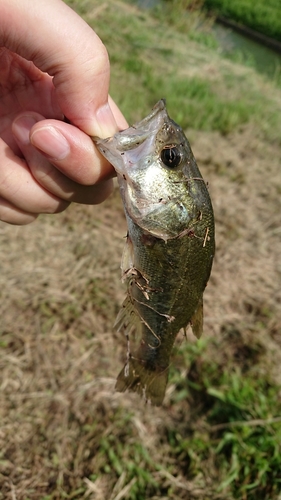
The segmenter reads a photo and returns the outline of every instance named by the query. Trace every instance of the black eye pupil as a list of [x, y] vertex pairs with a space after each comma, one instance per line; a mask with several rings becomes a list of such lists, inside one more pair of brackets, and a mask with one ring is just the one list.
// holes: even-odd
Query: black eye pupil
[[161, 159], [163, 163], [167, 166], [171, 168], [174, 168], [178, 166], [181, 160], [181, 156], [179, 151], [177, 147], [173, 146], [171, 147], [165, 147], [161, 152]]

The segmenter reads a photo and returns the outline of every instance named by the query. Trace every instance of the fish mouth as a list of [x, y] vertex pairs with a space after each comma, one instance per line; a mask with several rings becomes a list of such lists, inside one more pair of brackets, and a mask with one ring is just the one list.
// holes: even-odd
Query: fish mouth
[[107, 149], [113, 147], [117, 150], [123, 152], [131, 150], [139, 146], [151, 136], [154, 136], [165, 121], [169, 119], [166, 108], [166, 100], [161, 98], [153, 108], [150, 114], [140, 121], [128, 128], [115, 134], [114, 136], [106, 139], [94, 138], [95, 141], [98, 147]]
[[112, 137], [106, 139], [94, 138], [97, 147], [100, 151], [114, 167], [117, 173], [124, 176], [129, 168], [130, 170], [134, 165], [138, 165], [140, 160], [153, 154], [155, 150], [155, 143], [156, 137], [159, 131], [170, 119], [167, 112], [165, 99], [160, 99], [153, 108], [150, 114], [143, 119], [132, 126], [122, 131], [117, 133]]
[[168, 118], [166, 107], [166, 103], [165, 99], [160, 99], [157, 103], [153, 108], [150, 114], [140, 121], [135, 124], [131, 127], [115, 135], [115, 137], [118, 136], [118, 149], [125, 151], [130, 150], [139, 145], [147, 139], [150, 135], [154, 135], [159, 129], [160, 124]]

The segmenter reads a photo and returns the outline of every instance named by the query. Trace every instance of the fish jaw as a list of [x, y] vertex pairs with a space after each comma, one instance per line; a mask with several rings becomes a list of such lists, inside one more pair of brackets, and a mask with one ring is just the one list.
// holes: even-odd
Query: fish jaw
[[[181, 128], [169, 118], [164, 100], [160, 100], [146, 118], [123, 132], [119, 132], [109, 139], [96, 139], [96, 144], [101, 153], [111, 162], [117, 173], [118, 181], [126, 215], [147, 233], [165, 241], [179, 236], [199, 216], [200, 210], [197, 200], [201, 187], [198, 183], [204, 182], [198, 170], [189, 144]], [[161, 159], [161, 152], [170, 147], [176, 147], [180, 157], [179, 167], [173, 170], [167, 167]], [[198, 179], [194, 185], [194, 177]]]
[[127, 175], [130, 170], [136, 165], [139, 170], [140, 162], [144, 156], [150, 156], [154, 151], [154, 147], [155, 137], [158, 131], [168, 118], [164, 100], [162, 98], [154, 107], [151, 113], [145, 118], [131, 127], [114, 135], [114, 136], [106, 139], [94, 138], [95, 143], [101, 152], [114, 167], [118, 175], [122, 177]]

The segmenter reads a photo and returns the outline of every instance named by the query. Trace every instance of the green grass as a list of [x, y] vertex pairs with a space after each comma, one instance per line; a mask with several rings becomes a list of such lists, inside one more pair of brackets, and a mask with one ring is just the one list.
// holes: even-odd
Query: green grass
[[[230, 368], [225, 364], [211, 361], [209, 348], [217, 350], [217, 346], [205, 341], [182, 345], [176, 354], [169, 381], [175, 386], [170, 402], [170, 407], [177, 420], [166, 419], [158, 423], [155, 439], [159, 446], [150, 445], [147, 434], [142, 440], [142, 432], [146, 432], [146, 422], [139, 422], [134, 411], [126, 411], [120, 407], [115, 413], [107, 412], [107, 422], [103, 417], [106, 406], [101, 405], [99, 411], [93, 416], [87, 418], [88, 422], [81, 427], [79, 440], [83, 443], [86, 438], [90, 455], [85, 458], [84, 472], [90, 481], [97, 484], [102, 476], [109, 484], [120, 484], [127, 488], [126, 498], [133, 500], [144, 500], [148, 498], [167, 498], [176, 499], [185, 498], [179, 484], [171, 482], [170, 478], [182, 473], [190, 482], [202, 477], [197, 486], [205, 492], [203, 498], [230, 498], [250, 500], [273, 500], [281, 490], [281, 409], [280, 388], [266, 376], [258, 376], [258, 364], [252, 359], [253, 367], [243, 372], [240, 366], [233, 364]], [[217, 482], [207, 488], [208, 478], [215, 478]], [[184, 417], [191, 412], [191, 417]]]
[[[130, 415], [120, 412], [112, 421], [113, 433], [108, 432], [97, 415], [92, 447], [96, 463], [89, 478], [94, 482], [104, 475], [111, 484], [121, 481], [128, 485], [127, 498], [138, 500], [149, 498], [184, 498], [179, 487], [172, 482], [163, 483], [163, 472], [176, 476], [180, 470], [190, 481], [200, 476], [205, 487], [203, 498], [234, 498], [246, 500], [273, 500], [281, 490], [281, 423], [278, 419], [281, 412], [280, 389], [265, 372], [260, 374], [254, 346], [248, 346], [253, 365], [248, 369], [232, 360], [228, 364], [220, 353], [216, 362], [210, 355], [210, 343], [199, 341], [198, 343], [184, 346], [175, 354], [170, 379], [176, 388], [171, 397], [171, 407], [178, 420], [172, 424], [163, 421], [159, 429], [159, 442], [166, 455], [164, 459], [145, 445], [137, 434]], [[256, 135], [263, 134], [271, 141], [278, 141], [280, 126], [280, 112], [273, 95], [264, 93], [263, 81], [257, 75], [238, 64], [225, 63], [216, 55], [216, 47], [208, 33], [208, 27], [200, 10], [201, 4], [190, 13], [188, 25], [182, 10], [186, 3], [178, 1], [166, 5], [165, 9], [151, 13], [135, 10], [120, 3], [117, 9], [108, 5], [96, 24], [91, 21], [109, 51], [111, 63], [111, 93], [130, 123], [140, 120], [160, 98], [166, 97], [170, 115], [185, 128], [230, 134], [248, 125], [254, 126]], [[208, 476], [216, 479], [210, 488], [206, 487]], [[192, 415], [185, 422], [185, 412]], [[208, 64], [211, 59], [213, 65], [209, 71]], [[198, 70], [189, 72], [190, 67]], [[186, 43], [186, 50], [181, 50]]]
[[186, 429], [183, 423], [179, 429], [170, 431], [169, 438], [170, 445], [176, 452], [180, 460], [189, 464], [189, 470], [195, 474], [207, 468], [220, 470], [221, 480], [218, 491], [224, 491], [229, 487], [234, 498], [253, 500], [258, 499], [262, 500], [275, 498], [281, 489], [281, 408], [280, 387], [266, 376], [259, 374], [257, 366], [243, 372], [241, 368], [232, 364], [230, 368], [226, 365], [221, 365], [211, 361], [207, 353], [208, 342], [199, 342], [194, 346], [187, 345], [181, 348], [184, 364], [189, 367], [185, 379], [180, 371], [175, 369], [172, 378], [177, 387], [174, 394], [175, 402], [188, 401], [192, 409], [194, 421], [200, 421], [202, 429]]
[[[188, 128], [198, 130], [216, 130], [224, 134], [233, 132], [246, 124], [255, 123], [269, 140], [280, 140], [280, 135], [277, 131], [280, 124], [280, 111], [271, 95], [265, 99], [264, 94], [257, 86], [252, 73], [237, 71], [237, 76], [227, 65], [223, 65], [223, 59], [218, 57], [214, 63], [215, 73], [208, 75], [208, 63], [217, 51], [217, 47], [209, 33], [208, 24], [200, 11], [201, 1], [197, 4], [188, 0], [172, 0], [161, 12], [133, 10], [132, 4], [120, 3], [116, 9], [110, 4], [106, 5], [97, 22], [90, 22], [107, 47], [111, 63], [111, 94], [122, 110], [127, 119], [131, 124], [142, 118], [160, 98], [166, 98], [169, 113], [184, 129]], [[83, 14], [90, 2], [72, 2], [71, 5]], [[182, 10], [186, 4], [195, 6], [191, 13]], [[196, 75], [189, 73], [189, 68], [197, 67]], [[184, 34], [180, 29], [182, 22], [185, 28]], [[111, 26], [119, 26], [114, 31]]]
[[210, 29], [213, 23], [213, 19], [210, 15], [207, 18], [203, 9], [204, 4], [204, 0], [167, 0], [160, 3], [153, 8], [153, 13], [157, 18], [165, 23], [169, 22], [169, 25], [174, 27], [176, 30], [188, 35], [190, 39], [195, 40], [211, 48], [217, 48], [217, 42]]
[[[101, 472], [110, 475], [113, 470], [118, 478], [126, 476], [126, 482], [131, 485], [130, 490], [130, 498], [133, 500], [145, 500], [148, 495], [152, 495], [160, 491], [159, 479], [156, 479], [157, 473], [161, 466], [153, 462], [148, 449], [139, 442], [131, 441], [131, 443], [122, 442], [119, 436], [115, 434], [102, 439], [99, 448], [99, 455], [103, 455], [101, 462]], [[121, 421], [120, 430], [126, 425], [128, 425], [131, 415], [128, 415], [128, 422]]]
[[[130, 95], [130, 91], [124, 90], [124, 95], [118, 95], [122, 109], [131, 108], [130, 104], [133, 100], [143, 107], [147, 101], [152, 107], [159, 98], [159, 96], [167, 97], [168, 108], [171, 115], [184, 128], [192, 128], [198, 130], [216, 130], [224, 134], [232, 131], [236, 128], [250, 121], [254, 113], [258, 114], [258, 107], [253, 103], [246, 104], [243, 99], [235, 100], [223, 99], [215, 90], [215, 85], [199, 77], [185, 78], [180, 78], [174, 75], [175, 72], [167, 73], [165, 79], [161, 78], [153, 72], [152, 67], [138, 60], [137, 56], [133, 56], [124, 65], [124, 69], [129, 76], [138, 78], [139, 84], [139, 89], [133, 90], [134, 95]], [[131, 115], [129, 109], [127, 115]]]
[[[162, 12], [160, 19], [158, 14], [149, 14], [145, 11], [138, 11], [132, 16], [125, 7], [111, 10], [110, 5], [104, 12], [105, 23], [101, 19], [95, 28], [108, 49], [111, 62], [111, 94], [121, 108], [129, 123], [133, 123], [142, 118], [161, 97], [166, 98], [169, 112], [173, 119], [183, 127], [198, 130], [216, 130], [224, 134], [230, 133], [249, 123], [258, 123], [262, 132], [266, 134], [268, 139], [281, 140], [277, 131], [280, 121], [280, 113], [271, 95], [265, 100], [251, 74], [246, 72], [242, 75], [240, 70], [235, 74], [227, 65], [223, 66], [223, 59], [218, 58], [215, 73], [209, 77], [207, 67], [211, 58], [216, 54], [216, 48], [204, 45], [208, 30], [203, 21], [200, 29], [194, 27], [194, 18], [192, 27], [187, 28], [187, 33], [180, 33], [175, 20], [175, 30], [169, 15], [169, 10]], [[119, 29], [112, 32], [111, 27], [114, 22]], [[197, 68], [196, 74], [189, 73], [189, 68]], [[181, 10], [176, 10], [178, 21], [182, 15]], [[264, 121], [265, 108], [269, 110]], [[186, 43], [186, 50], [182, 49]], [[199, 18], [201, 23], [201, 13]]]
[[209, 0], [204, 0], [205, 6], [218, 14], [229, 18], [247, 26], [253, 29], [277, 40], [281, 41], [281, 6], [279, 0]]
[[[60, 255], [62, 279], [62, 293], [55, 278], [50, 292], [44, 277], [40, 293], [27, 288], [28, 300], [16, 295], [33, 281], [34, 259], [30, 263], [30, 277], [15, 287], [15, 276], [5, 280], [11, 283], [11, 300], [3, 311], [11, 315], [10, 328], [3, 323], [0, 343], [4, 378], [3, 393], [7, 392], [3, 431], [3, 449], [0, 453], [0, 480], [6, 489], [0, 499], [11, 497], [36, 500], [99, 498], [138, 500], [194, 500], [279, 500], [281, 488], [281, 400], [271, 348], [277, 345], [280, 328], [277, 311], [280, 304], [266, 281], [268, 267], [261, 265], [264, 274], [258, 288], [266, 288], [262, 299], [253, 275], [252, 289], [238, 281], [239, 266], [249, 267], [249, 253], [254, 262], [262, 253], [267, 265], [273, 264], [277, 279], [277, 262], [273, 262], [277, 245], [272, 231], [280, 232], [280, 176], [270, 168], [272, 160], [265, 145], [268, 141], [273, 155], [280, 155], [280, 90], [252, 70], [222, 58], [208, 36], [207, 27], [200, 12], [194, 11], [186, 34], [178, 10], [148, 13], [122, 2], [96, 2], [79, 0], [67, 2], [85, 17], [96, 30], [108, 49], [111, 61], [111, 93], [130, 123], [143, 118], [160, 98], [166, 97], [170, 116], [191, 133], [195, 130], [229, 148], [227, 152], [211, 148], [208, 141], [204, 169], [220, 187], [217, 192], [218, 261], [212, 288], [221, 305], [218, 327], [212, 329], [212, 304], [206, 302], [209, 315], [204, 340], [184, 342], [173, 353], [167, 394], [163, 408], [151, 408], [132, 396], [115, 394], [113, 379], [121, 365], [121, 338], [113, 333], [112, 327], [122, 295], [119, 279], [119, 260], [122, 248], [113, 246], [121, 219], [121, 205], [109, 199], [96, 212], [90, 207], [73, 207], [54, 221], [58, 226], [53, 238], [43, 231], [47, 249], [40, 250], [41, 232], [34, 239], [40, 265], [45, 274], [55, 265], [52, 250]], [[230, 276], [226, 262], [236, 261], [230, 251], [233, 246], [242, 252], [235, 271]], [[63, 281], [79, 260], [82, 266], [70, 283]], [[241, 325], [223, 325], [224, 316], [232, 315]], [[231, 289], [242, 290], [229, 298], [226, 307], [222, 299]], [[256, 205], [248, 203], [248, 190], [255, 193]], [[222, 272], [225, 289], [216, 291]], [[244, 132], [247, 140], [242, 149], [238, 147]], [[19, 256], [22, 256], [22, 239], [18, 233]], [[206, 340], [207, 333], [216, 331], [215, 337]], [[24, 493], [14, 494], [12, 484]], [[10, 268], [3, 259], [3, 272]], [[96, 8], [96, 17], [86, 16]], [[235, 205], [241, 193], [243, 204]], [[48, 264], [41, 259], [50, 253]], [[226, 212], [232, 202], [235, 210]], [[19, 318], [24, 311], [25, 321]]]

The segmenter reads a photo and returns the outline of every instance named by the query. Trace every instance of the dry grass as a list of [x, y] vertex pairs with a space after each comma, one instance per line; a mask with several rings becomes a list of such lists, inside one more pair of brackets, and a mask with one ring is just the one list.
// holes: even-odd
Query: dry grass
[[[140, 439], [155, 461], [161, 463], [162, 457], [159, 449], [165, 426], [176, 426], [179, 416], [170, 405], [171, 387], [162, 409], [148, 408], [133, 395], [114, 393], [114, 380], [124, 356], [122, 341], [113, 334], [112, 325], [123, 295], [119, 277], [119, 264], [126, 228], [117, 190], [100, 208], [73, 205], [67, 213], [54, 217], [43, 217], [30, 227], [16, 228], [1, 224], [1, 286], [0, 421], [0, 498], [24, 499], [63, 498], [67, 492], [70, 498], [116, 499], [127, 498], [130, 486], [123, 475], [115, 485], [104, 473], [96, 482], [90, 479], [92, 472], [100, 467], [95, 463], [95, 453], [100, 443], [100, 436], [115, 434], [122, 440], [124, 415], [129, 415], [129, 440]], [[217, 338], [223, 347], [215, 355], [229, 364], [236, 356], [243, 365], [255, 350], [265, 359], [258, 366], [260, 371], [269, 369], [280, 382], [280, 270], [280, 195], [281, 181], [278, 169], [278, 149], [275, 155], [251, 134], [251, 129], [223, 139], [218, 134], [196, 133], [193, 142], [194, 149], [205, 176], [209, 181], [217, 222], [217, 252], [213, 273], [205, 295], [205, 336]], [[207, 482], [191, 483], [178, 472], [175, 476], [168, 473], [160, 480], [172, 485], [178, 494], [172, 498], [186, 498], [186, 492], [195, 488], [194, 497], [208, 498], [201, 494]]]
[[[122, 365], [125, 354], [124, 340], [114, 333], [112, 326], [124, 295], [119, 268], [126, 227], [118, 191], [112, 197], [99, 207], [71, 206], [66, 213], [55, 216], [43, 216], [30, 226], [18, 228], [0, 224], [0, 499], [22, 500], [89, 499], [98, 500], [145, 499], [233, 499], [230, 489], [217, 492], [221, 479], [210, 457], [192, 469], [189, 458], [171, 448], [168, 436], [171, 430], [187, 439], [191, 434], [205, 436], [204, 415], [194, 421], [192, 398], [174, 404], [177, 385], [171, 382], [162, 408], [147, 407], [133, 394], [114, 393], [115, 378]], [[280, 385], [281, 343], [281, 268], [280, 225], [281, 197], [280, 146], [266, 143], [251, 125], [224, 137], [217, 133], [189, 131], [188, 135], [203, 175], [209, 183], [217, 223], [217, 251], [212, 275], [205, 294], [205, 339], [210, 339], [205, 356], [219, 365], [238, 367], [261, 378], [267, 376]], [[150, 467], [154, 470], [150, 477], [145, 477], [144, 495], [134, 496], [134, 485]], [[191, 366], [182, 366], [182, 378], [186, 377]], [[117, 458], [112, 452], [120, 447], [121, 451]], [[188, 331], [188, 342], [196, 343]], [[172, 361], [177, 364], [178, 354]]]

